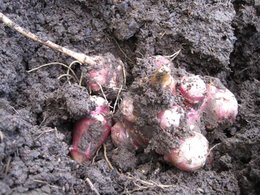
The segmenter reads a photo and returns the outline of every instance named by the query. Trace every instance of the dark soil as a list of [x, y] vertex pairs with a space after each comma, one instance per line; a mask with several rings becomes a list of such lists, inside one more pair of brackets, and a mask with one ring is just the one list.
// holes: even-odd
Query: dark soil
[[[0, 0], [0, 10], [23, 27], [43, 37], [63, 46], [92, 55], [101, 55], [109, 51], [124, 62], [127, 72], [127, 84], [130, 85], [134, 79], [131, 73], [133, 68], [138, 65], [138, 59], [153, 55], [170, 55], [181, 49], [181, 53], [174, 61], [174, 66], [184, 68], [192, 73], [218, 77], [228, 89], [234, 93], [239, 103], [239, 114], [234, 125], [223, 132], [213, 132], [206, 135], [212, 145], [220, 143], [213, 151], [206, 166], [198, 171], [190, 173], [183, 172], [165, 163], [160, 156], [152, 152], [144, 153], [138, 150], [135, 154], [115, 148], [110, 139], [106, 142], [106, 153], [114, 168], [110, 168], [104, 156], [104, 151], [102, 147], [93, 162], [87, 162], [81, 165], [71, 159], [69, 155], [73, 125], [75, 121], [87, 115], [92, 108], [87, 90], [76, 84], [69, 85], [65, 79], [58, 80], [57, 77], [66, 71], [63, 67], [56, 65], [43, 68], [31, 73], [26, 71], [40, 65], [56, 61], [69, 64], [74, 60], [26, 38], [0, 23], [0, 143], [0, 194], [97, 194], [97, 190], [101, 194], [260, 194], [260, 137], [259, 133], [260, 122], [260, 4], [257, 0], [229, 1], [214, 0], [174, 1], [145, 0], [139, 1], [121, 0], [98, 1], [70, 0], [20, 0], [14, 1]], [[93, 189], [88, 181], [93, 182]]]

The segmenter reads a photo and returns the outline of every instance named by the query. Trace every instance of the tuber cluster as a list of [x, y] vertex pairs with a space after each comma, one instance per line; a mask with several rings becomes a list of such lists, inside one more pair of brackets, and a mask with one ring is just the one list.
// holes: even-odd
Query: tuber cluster
[[[180, 69], [174, 67], [169, 57], [157, 55], [143, 59], [139, 59], [138, 64], [133, 68], [132, 73], [135, 79], [127, 92], [123, 94], [123, 98], [117, 112], [114, 117], [115, 123], [112, 129], [112, 141], [119, 147], [124, 147], [135, 150], [142, 148], [152, 149], [164, 156], [164, 159], [181, 170], [192, 171], [199, 169], [204, 165], [209, 151], [209, 145], [207, 140], [203, 134], [204, 130], [210, 131], [217, 130], [221, 130], [233, 124], [236, 118], [238, 111], [238, 104], [235, 97], [217, 78], [205, 77], [188, 73], [184, 70]], [[118, 94], [125, 84], [125, 73], [124, 66], [121, 60], [117, 59], [111, 54], [108, 53], [101, 56], [88, 56], [82, 53], [75, 52], [64, 47], [62, 47], [48, 40], [44, 40], [32, 33], [26, 30], [11, 20], [0, 11], [0, 21], [23, 35], [48, 47], [72, 57], [82, 64], [81, 68], [89, 90], [97, 93], [102, 92], [106, 94], [108, 98], [113, 100]], [[91, 112], [86, 114], [87, 116], [76, 123], [73, 132], [73, 142], [70, 151], [72, 156], [76, 161], [81, 162], [91, 159], [93, 155], [110, 134], [112, 124], [110, 114], [109, 106], [106, 100], [100, 97], [93, 96], [92, 99], [95, 109]], [[68, 66], [68, 73], [73, 70]]]
[[235, 97], [217, 78], [200, 76], [189, 73], [182, 69], [174, 67], [172, 63], [167, 57], [161, 56], [154, 56], [146, 59], [140, 59], [137, 65], [133, 70], [133, 74], [136, 78], [127, 92], [123, 94], [123, 98], [116, 114], [114, 118], [116, 122], [111, 131], [113, 143], [119, 147], [123, 147], [136, 150], [142, 148], [151, 149], [162, 155], [167, 162], [184, 171], [194, 171], [204, 166], [209, 152], [209, 143], [204, 135], [206, 131], [221, 130], [233, 124], [238, 112], [238, 104]]

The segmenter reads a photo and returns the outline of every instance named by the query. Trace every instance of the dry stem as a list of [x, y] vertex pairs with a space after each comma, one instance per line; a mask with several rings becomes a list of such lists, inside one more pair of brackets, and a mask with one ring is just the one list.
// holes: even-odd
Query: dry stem
[[123, 86], [122, 84], [119, 90], [114, 104], [112, 113], [114, 114], [115, 113], [117, 104], [120, 97], [120, 94], [123, 88]]
[[93, 158], [92, 159], [91, 164], [93, 164], [94, 163], [97, 156], [101, 148], [101, 145], [96, 152]]
[[26, 37], [42, 44], [48, 47], [65, 54], [79, 61], [80, 63], [85, 64], [95, 65], [95, 61], [93, 58], [82, 53], [75, 52], [71, 50], [56, 44], [48, 40], [45, 40], [27, 30], [17, 24], [11, 20], [6, 16], [2, 13], [0, 11], [0, 20], [6, 25], [12, 29], [18, 32]]

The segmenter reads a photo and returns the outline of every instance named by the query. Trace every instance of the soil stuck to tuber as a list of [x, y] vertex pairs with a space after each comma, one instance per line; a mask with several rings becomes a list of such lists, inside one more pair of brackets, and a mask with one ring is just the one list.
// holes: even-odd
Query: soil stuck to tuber
[[[259, 154], [260, 148], [259, 130], [260, 78], [259, 58], [260, 32], [259, 6], [256, 1], [183, 1], [154, 1], [150, 0], [134, 1], [95, 1], [69, 0], [45, 1], [28, 0], [8, 1], [2, 0], [0, 4], [0, 10], [15, 22], [46, 40], [50, 40], [67, 48], [84, 53], [89, 56], [104, 56], [109, 53], [124, 63], [126, 74], [126, 87], [122, 88], [122, 99], [131, 87], [137, 90], [135, 98], [139, 98], [139, 103], [148, 104], [145, 98], [138, 97], [141, 92], [135, 82], [137, 77], [145, 78], [149, 74], [143, 65], [150, 61], [159, 62], [146, 56], [170, 56], [181, 49], [179, 56], [173, 60], [174, 67], [183, 69], [196, 75], [217, 77], [225, 87], [233, 93], [238, 100], [239, 112], [233, 125], [220, 130], [203, 132], [213, 148], [204, 167], [193, 173], [181, 171], [165, 162], [162, 156], [149, 149], [154, 149], [156, 144], [145, 150], [140, 149], [133, 152], [115, 147], [110, 137], [105, 145], [97, 150], [92, 160], [81, 164], [71, 159], [69, 153], [72, 142], [72, 129], [76, 121], [89, 115], [96, 108], [90, 99], [89, 90], [69, 81], [65, 78], [56, 79], [68, 70], [61, 66], [49, 66], [30, 73], [26, 71], [51, 62], [61, 62], [69, 65], [74, 59], [27, 39], [0, 22], [0, 161], [0, 194], [260, 194]], [[162, 92], [160, 102], [162, 109], [169, 103], [166, 92]], [[80, 79], [80, 66], [75, 64], [71, 68]], [[193, 121], [196, 109], [187, 114]], [[174, 86], [164, 82], [164, 86], [174, 91]], [[153, 77], [149, 85], [158, 82], [158, 77]], [[193, 104], [190, 98], [195, 96], [190, 91], [188, 104]], [[139, 126], [143, 122], [128, 115], [130, 120], [137, 120]], [[146, 92], [151, 100], [156, 100], [152, 93]], [[174, 108], [170, 112], [180, 111]], [[213, 125], [209, 119], [209, 127]], [[104, 90], [109, 95], [109, 90]], [[174, 119], [171, 124], [176, 124]]]

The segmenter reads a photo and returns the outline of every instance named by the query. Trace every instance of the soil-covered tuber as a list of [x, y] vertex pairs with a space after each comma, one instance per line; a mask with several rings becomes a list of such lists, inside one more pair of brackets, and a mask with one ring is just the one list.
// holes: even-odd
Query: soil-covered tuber
[[96, 106], [94, 111], [93, 111], [87, 116], [76, 122], [73, 132], [73, 137], [72, 146], [70, 149], [70, 153], [73, 159], [81, 163], [87, 160], [91, 159], [97, 150], [106, 140], [110, 133], [111, 129], [111, 121], [109, 107], [107, 103], [102, 97], [92, 96], [91, 99]]

